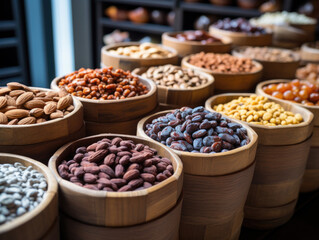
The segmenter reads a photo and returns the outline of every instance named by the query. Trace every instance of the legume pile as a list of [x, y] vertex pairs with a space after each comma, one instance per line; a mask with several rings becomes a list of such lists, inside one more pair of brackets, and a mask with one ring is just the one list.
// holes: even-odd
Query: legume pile
[[257, 71], [258, 69], [251, 59], [247, 58], [243, 58], [235, 57], [231, 55], [227, 54], [222, 54], [206, 53], [202, 52], [190, 56], [189, 61], [189, 63], [195, 66], [213, 71], [217, 73], [248, 73]]
[[247, 130], [240, 124], [232, 122], [227, 118], [223, 117], [220, 113], [210, 112], [200, 106], [193, 109], [188, 107], [184, 107], [171, 112], [155, 119], [150, 123], [146, 125], [145, 132], [148, 136], [155, 140], [176, 150], [198, 153], [212, 153], [225, 152], [248, 144], [250, 140], [247, 134]]
[[47, 189], [47, 183], [45, 178], [42, 173], [40, 173], [32, 168], [32, 166], [27, 167], [18, 162], [12, 164], [0, 164], [0, 224], [3, 224], [12, 220], [30, 211], [36, 207], [40, 204], [44, 197], [45, 193]]
[[201, 30], [197, 30], [195, 31], [184, 31], [186, 32], [176, 34], [175, 38], [176, 38], [180, 41], [194, 41], [199, 42], [202, 44], [207, 44], [217, 42], [221, 42], [221, 40], [220, 39], [216, 37], [211, 35], [205, 31]]
[[148, 43], [143, 43], [137, 46], [119, 47], [113, 50], [109, 50], [110, 53], [117, 55], [121, 55], [130, 57], [135, 58], [140, 58], [144, 59], [151, 58], [157, 58], [172, 57], [173, 53], [163, 48], [156, 44]]
[[189, 89], [193, 87], [197, 87], [207, 83], [209, 80], [202, 75], [197, 73], [192, 69], [184, 69], [178, 66], [168, 64], [168, 65], [154, 67], [150, 67], [146, 72], [141, 75], [147, 79], [151, 79], [158, 85], [172, 88]]
[[125, 72], [124, 70], [120, 69], [113, 70], [113, 67], [107, 67], [102, 69], [86, 69], [82, 68], [72, 73], [67, 75], [58, 82], [58, 85], [63, 88], [64, 86], [68, 92], [75, 96], [89, 99], [98, 100], [107, 100], [122, 99], [129, 98], [142, 95], [147, 94], [149, 91], [145, 85], [140, 82], [138, 77], [134, 76], [128, 71]]
[[248, 47], [239, 52], [245, 57], [255, 59], [263, 61], [271, 61], [286, 62], [290, 62], [298, 60], [295, 56], [293, 52], [289, 50], [279, 49], [279, 48], [259, 47]]
[[261, 27], [253, 25], [247, 20], [243, 18], [239, 18], [231, 20], [230, 18], [224, 18], [226, 19], [218, 20], [213, 26], [219, 29], [226, 30], [226, 31], [239, 32], [256, 35], [262, 34], [266, 34], [267, 33], [265, 29]]
[[72, 160], [64, 161], [58, 166], [59, 175], [63, 178], [70, 181], [75, 184], [89, 189], [120, 192], [146, 189], [163, 181], [170, 177], [174, 172], [171, 160], [157, 155], [157, 150], [140, 143], [135, 143], [131, 140], [125, 140], [118, 137], [112, 139], [106, 138], [90, 145], [77, 148], [75, 155], [71, 155]]
[[224, 104], [220, 104], [213, 107], [213, 109], [228, 116], [236, 119], [245, 121], [250, 123], [269, 126], [285, 125], [300, 124], [303, 120], [302, 116], [299, 113], [295, 114], [291, 112], [284, 110], [282, 106], [276, 103], [270, 101], [264, 96], [252, 95], [248, 97], [240, 97], [229, 102]]
[[298, 69], [296, 73], [296, 76], [298, 79], [310, 81], [311, 83], [319, 85], [319, 64], [307, 64], [306, 66]]
[[319, 87], [309, 82], [298, 81], [297, 79], [287, 83], [271, 84], [263, 87], [263, 91], [266, 93], [271, 95], [277, 98], [291, 101], [303, 104], [307, 106], [312, 106], [316, 105], [319, 106]]

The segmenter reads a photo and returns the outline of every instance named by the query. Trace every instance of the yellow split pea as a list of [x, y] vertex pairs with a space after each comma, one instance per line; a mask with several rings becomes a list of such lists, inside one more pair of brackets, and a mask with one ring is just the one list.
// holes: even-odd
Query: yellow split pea
[[236, 119], [245, 121], [251, 123], [270, 126], [285, 125], [298, 124], [303, 121], [302, 117], [299, 113], [295, 114], [291, 112], [284, 110], [281, 105], [277, 104], [278, 103], [268, 101], [268, 98], [263, 96], [252, 95], [249, 97], [240, 97], [229, 102], [225, 104], [221, 104], [214, 106], [214, 110]]

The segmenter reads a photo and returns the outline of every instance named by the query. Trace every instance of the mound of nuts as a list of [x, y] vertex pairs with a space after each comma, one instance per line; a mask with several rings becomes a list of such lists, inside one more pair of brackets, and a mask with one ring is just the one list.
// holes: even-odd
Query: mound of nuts
[[214, 106], [214, 110], [215, 110], [228, 116], [240, 120], [245, 121], [249, 123], [269, 126], [288, 125], [298, 124], [304, 121], [300, 113], [295, 114], [289, 111], [285, 111], [281, 105], [274, 102], [268, 101], [268, 98], [263, 96], [258, 96], [253, 94], [248, 97], [240, 97], [231, 101], [227, 103]]
[[32, 166], [25, 166], [18, 162], [10, 164], [8, 163], [0, 164], [0, 225], [10, 221], [32, 210], [40, 204], [43, 199], [47, 190], [47, 183], [46, 179], [43, 174], [32, 168]]
[[176, 38], [180, 41], [194, 41], [199, 42], [202, 44], [208, 44], [217, 42], [221, 42], [221, 40], [220, 39], [216, 37], [211, 35], [205, 31], [203, 30], [197, 30], [195, 31], [185, 31], [181, 33], [176, 34], [175, 37]]
[[122, 192], [146, 189], [163, 181], [173, 175], [174, 171], [171, 160], [157, 155], [157, 150], [146, 145], [129, 140], [124, 140], [118, 136], [112, 139], [108, 138], [104, 138], [99, 141], [88, 146], [84, 146], [77, 148], [74, 156], [72, 156], [72, 160], [66, 161], [62, 161], [58, 168], [59, 175], [64, 179], [68, 180], [77, 185], [94, 190], [101, 190], [115, 192]]
[[243, 58], [235, 57], [231, 55], [227, 54], [221, 54], [207, 53], [201, 52], [197, 54], [191, 55], [188, 62], [194, 66], [207, 69], [217, 73], [248, 73], [257, 71], [258, 69], [252, 60], [248, 58]]
[[78, 70], [63, 77], [58, 83], [59, 87], [64, 88], [70, 93], [75, 96], [88, 99], [99, 100], [113, 100], [124, 99], [147, 94], [149, 91], [145, 85], [141, 83], [138, 77], [132, 75], [129, 71], [125, 71], [121, 69], [113, 70], [113, 67], [106, 67], [101, 69], [86, 69], [82, 68]]
[[221, 19], [216, 22], [213, 26], [219, 29], [234, 32], [240, 32], [248, 34], [255, 35], [265, 34], [267, 33], [265, 29], [261, 27], [254, 25], [253, 25], [247, 20], [243, 18], [239, 18], [235, 19], [225, 18], [226, 19]]
[[239, 52], [245, 57], [263, 61], [268, 61], [275, 62], [273, 61], [280, 62], [289, 62], [296, 61], [298, 60], [296, 56], [293, 51], [284, 49], [277, 48], [263, 47], [248, 47]]
[[187, 89], [188, 88], [197, 87], [207, 83], [208, 79], [202, 75], [198, 73], [192, 69], [184, 69], [178, 66], [168, 64], [166, 65], [154, 67], [150, 67], [146, 72], [142, 74], [142, 77], [149, 79], [151, 79], [158, 85], [173, 88]]
[[319, 64], [307, 64], [306, 66], [298, 69], [297, 68], [296, 77], [299, 79], [306, 80], [314, 84], [315, 84], [319, 85]]
[[120, 55], [129, 57], [134, 58], [140, 58], [144, 59], [153, 58], [161, 58], [172, 57], [173, 53], [163, 48], [156, 44], [148, 43], [142, 43], [142, 44], [134, 46], [123, 47], [119, 47], [113, 50], [109, 50], [108, 52], [116, 55]]
[[233, 122], [219, 113], [215, 112], [210, 112], [200, 106], [193, 109], [188, 107], [177, 109], [163, 116], [156, 118], [151, 123], [146, 124], [145, 133], [151, 138], [176, 150], [197, 153], [208, 153], [212, 154], [220, 152], [225, 152], [248, 144], [250, 140], [247, 134], [247, 130], [241, 125]]
[[58, 91], [43, 91], [35, 89], [32, 89], [22, 84], [15, 82], [7, 83], [7, 87], [0, 88], [0, 124], [15, 125], [23, 125], [40, 123], [59, 118], [62, 118], [74, 110], [73, 101], [72, 96], [65, 91], [62, 90]]

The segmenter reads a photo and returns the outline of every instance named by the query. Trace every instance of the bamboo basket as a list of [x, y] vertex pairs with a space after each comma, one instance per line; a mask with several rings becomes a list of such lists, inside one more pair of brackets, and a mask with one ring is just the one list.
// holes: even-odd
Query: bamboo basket
[[175, 65], [178, 64], [178, 55], [176, 50], [167, 46], [163, 46], [159, 45], [163, 49], [167, 50], [173, 54], [171, 57], [155, 58], [150, 58], [144, 59], [140, 58], [136, 58], [120, 55], [116, 55], [109, 52], [109, 50], [118, 49], [116, 48], [123, 47], [134, 46], [138, 46], [141, 44], [137, 42], [125, 42], [121, 43], [117, 43], [105, 46], [101, 49], [101, 62], [106, 66], [112, 66], [117, 69], [118, 68], [132, 71], [133, 69], [141, 67], [171, 64]]
[[238, 74], [230, 73], [217, 73], [212, 71], [208, 69], [197, 67], [189, 63], [190, 56], [182, 58], [182, 67], [186, 68], [190, 68], [201, 71], [205, 72], [212, 75], [215, 80], [215, 89], [220, 92], [231, 92], [250, 91], [254, 89], [257, 83], [261, 80], [263, 67], [259, 62], [253, 61], [257, 67], [257, 71], [249, 73], [236, 73]]
[[[65, 117], [48, 121], [42, 123], [26, 125], [0, 125], [0, 152], [14, 153], [30, 157], [47, 164], [49, 158], [52, 154], [55, 151], [62, 145], [68, 142], [84, 136], [85, 132], [83, 118], [83, 107], [80, 101], [73, 97], [73, 102], [75, 109]], [[36, 88], [31, 89], [38, 89], [47, 91], [50, 89]]]
[[[213, 76], [207, 73], [201, 71], [195, 70], [197, 74], [199, 74], [209, 80], [208, 82], [198, 87], [194, 87], [190, 89], [181, 89], [171, 88], [163, 86], [157, 85], [158, 93], [158, 100], [159, 104], [164, 106], [166, 105], [173, 108], [180, 108], [184, 106], [189, 106], [193, 105], [194, 106], [203, 105], [206, 99], [213, 94], [214, 90], [214, 83], [215, 81]], [[141, 75], [146, 72], [148, 68], [140, 68], [133, 71], [136, 75]]]
[[[255, 164], [254, 160], [257, 146], [257, 136], [255, 132], [245, 124], [241, 124], [247, 129], [251, 142], [247, 145], [228, 152], [213, 154], [192, 153], [174, 150], [173, 151], [182, 159], [184, 168], [184, 196], [180, 232], [180, 239], [238, 239], [239, 234], [243, 217], [243, 209], [246, 198], [253, 175]], [[147, 123], [160, 116], [172, 111], [163, 111], [144, 118], [139, 122], [138, 126], [137, 135], [151, 141], [156, 142], [145, 134], [144, 130]]]
[[[49, 162], [49, 167], [58, 181], [60, 189], [60, 202], [62, 211], [69, 216], [86, 224], [101, 226], [116, 227], [130, 226], [147, 222], [161, 216], [175, 206], [178, 199], [181, 193], [183, 181], [182, 164], [179, 158], [167, 148], [160, 145], [135, 136], [115, 134], [101, 134], [94, 136], [83, 138], [61, 147], [51, 158]], [[159, 155], [166, 157], [172, 160], [173, 166], [175, 171], [172, 177], [148, 189], [137, 191], [119, 193], [115, 192], [97, 191], [83, 188], [61, 178], [57, 171], [57, 167], [60, 162], [64, 160], [80, 146], [87, 146], [105, 137], [120, 137], [124, 139], [130, 139], [136, 142], [146, 144], [153, 148], [157, 149]]]
[[182, 194], [177, 203], [173, 208], [163, 215], [149, 222], [138, 225], [125, 227], [105, 227], [86, 224], [76, 220], [62, 213], [62, 222], [61, 226], [62, 230], [62, 235], [65, 240], [71, 240], [75, 239], [80, 240], [98, 240], [102, 239], [113, 240], [125, 239], [136, 240], [178, 240], [178, 230], [180, 221], [180, 217], [182, 205]]
[[[276, 227], [289, 220], [288, 216], [291, 217], [293, 213], [293, 208], [288, 215], [283, 210], [281, 216], [276, 215], [276, 219], [269, 219], [268, 214], [262, 214], [268, 211], [270, 215], [272, 208], [279, 208], [297, 200], [301, 184], [307, 161], [310, 146], [313, 123], [313, 114], [309, 111], [301, 107], [288, 102], [284, 102], [271, 99], [271, 100], [280, 104], [286, 110], [301, 114], [305, 122], [296, 125], [278, 126], [266, 126], [246, 123], [257, 132], [259, 139], [259, 143], [256, 155], [256, 167], [254, 175], [247, 199], [245, 208], [259, 208], [265, 211], [259, 211], [258, 219], [255, 215], [250, 215], [250, 211], [245, 211], [245, 218], [253, 222], [256, 220], [256, 228], [264, 229]], [[241, 93], [243, 94], [223, 94], [215, 96], [207, 100], [205, 105], [207, 109], [212, 110], [212, 106], [228, 102], [240, 96], [249, 96], [250, 94]], [[248, 227], [253, 225], [249, 223]]]
[[10, 163], [19, 162], [26, 166], [32, 166], [36, 170], [43, 174], [46, 178], [48, 186], [45, 196], [39, 205], [31, 211], [24, 214], [11, 221], [0, 226], [0, 238], [3, 240], [28, 240], [41, 239], [46, 236], [57, 236], [57, 229], [51, 229], [58, 217], [58, 186], [56, 181], [49, 169], [45, 165], [27, 157], [22, 156], [13, 154], [0, 153], [0, 163]]
[[[263, 73], [262, 71], [263, 79], [265, 80], [278, 78], [285, 79], [291, 79], [295, 78], [295, 75], [300, 63], [300, 55], [290, 50], [282, 49], [279, 50], [285, 51], [289, 51], [294, 57], [294, 61], [285, 62], [279, 61], [267, 61], [255, 59], [254, 60], [262, 64], [263, 68]], [[248, 47], [246, 46], [244, 47], [238, 47], [233, 50], [232, 53], [233, 56], [242, 57], [246, 57], [241, 53]]]
[[229, 37], [223, 36], [213, 35], [213, 37], [218, 37], [221, 41], [222, 42], [218, 42], [203, 44], [201, 42], [195, 41], [181, 41], [174, 37], [178, 34], [184, 32], [167, 32], [162, 34], [162, 42], [164, 46], [167, 46], [172, 48], [176, 50], [178, 54], [181, 58], [191, 54], [202, 52], [227, 53], [231, 52], [232, 41]]
[[[302, 107], [308, 110], [313, 113], [314, 117], [314, 126], [312, 135], [310, 152], [307, 163], [306, 169], [300, 191], [305, 192], [315, 191], [315, 190], [319, 189], [319, 155], [314, 154], [319, 151], [319, 106], [307, 106], [297, 103], [292, 103], [298, 106]], [[261, 83], [257, 85], [256, 92], [257, 94], [265, 96], [272, 100], [275, 99], [281, 100], [270, 95], [265, 93], [262, 89], [265, 86], [271, 84], [286, 83], [291, 81], [288, 80], [277, 79], [273, 80], [267, 81]], [[280, 101], [287, 102], [286, 100], [282, 100]]]
[[255, 34], [248, 34], [240, 32], [235, 32], [223, 30], [210, 26], [209, 31], [209, 33], [213, 35], [229, 37], [232, 41], [233, 45], [240, 46], [270, 46], [272, 43], [272, 38], [273, 34], [270, 30], [265, 34], [253, 35]]
[[303, 62], [310, 63], [319, 63], [319, 49], [312, 47], [314, 43], [306, 43], [302, 45], [300, 53], [301, 55], [301, 59]]

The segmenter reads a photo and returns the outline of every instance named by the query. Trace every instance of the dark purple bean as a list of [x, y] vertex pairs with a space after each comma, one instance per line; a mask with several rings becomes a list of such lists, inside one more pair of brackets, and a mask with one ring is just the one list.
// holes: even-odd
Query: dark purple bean
[[170, 148], [181, 151], [186, 151], [187, 149], [187, 147], [186, 146], [181, 144], [177, 142], [173, 142], [170, 146]]
[[190, 134], [191, 134], [197, 130], [198, 130], [198, 125], [195, 123], [190, 123], [186, 128], [186, 132]]
[[193, 117], [191, 121], [194, 122], [201, 122], [202, 121], [202, 117], [200, 115], [196, 115], [198, 116]]
[[170, 146], [173, 140], [171, 137], [168, 137], [166, 140], [166, 145], [169, 146]]
[[220, 152], [222, 147], [222, 143], [220, 142], [217, 142], [213, 143], [211, 147], [214, 152]]
[[192, 136], [194, 138], [200, 138], [204, 137], [207, 133], [207, 130], [203, 129], [199, 130], [193, 133]]
[[184, 135], [184, 139], [190, 144], [194, 143], [193, 142], [192, 136], [188, 133], [186, 131], [182, 134]]
[[214, 142], [214, 137], [212, 136], [206, 136], [203, 140], [203, 145], [207, 146], [211, 146]]
[[231, 122], [227, 124], [229, 128], [230, 128], [235, 131], [237, 129], [242, 127], [240, 124], [232, 122]]
[[195, 108], [191, 111], [193, 112], [191, 113], [202, 112], [206, 109], [202, 106], [199, 106]]
[[225, 133], [222, 133], [218, 135], [223, 141], [227, 141], [229, 143], [233, 145], [236, 144], [236, 141], [234, 137], [229, 134]]
[[203, 139], [202, 138], [198, 138], [193, 141], [193, 146], [195, 150], [200, 150], [203, 146]]
[[176, 140], [180, 140], [184, 139], [184, 137], [183, 133], [174, 131], [173, 132], [172, 131], [170, 135], [171, 137], [174, 141]]
[[219, 133], [227, 133], [231, 135], [235, 134], [234, 133], [233, 130], [226, 127], [223, 127], [217, 126], [215, 129], [216, 132]]
[[222, 141], [222, 147], [223, 149], [227, 149], [230, 150], [234, 148], [234, 146], [228, 142], [226, 141]]
[[202, 129], [208, 129], [212, 128], [212, 126], [211, 121], [210, 123], [207, 119], [205, 122], [205, 120], [200, 124], [199, 128]]

